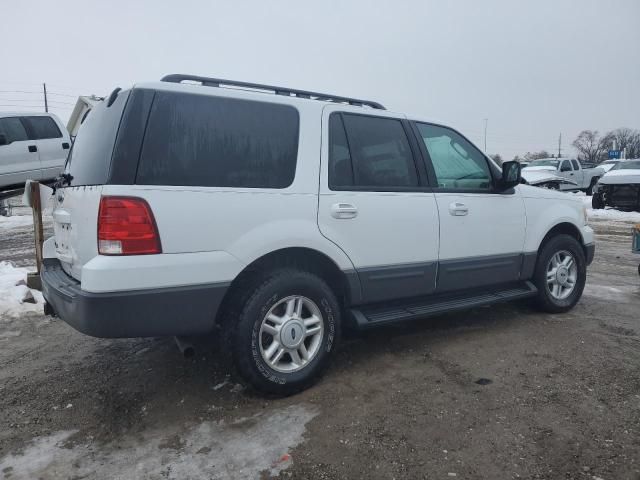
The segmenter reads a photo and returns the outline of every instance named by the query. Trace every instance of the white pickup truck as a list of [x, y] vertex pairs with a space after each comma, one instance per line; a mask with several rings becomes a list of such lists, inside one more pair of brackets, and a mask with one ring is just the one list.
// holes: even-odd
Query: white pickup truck
[[522, 170], [522, 176], [528, 184], [555, 189], [571, 191], [584, 190], [588, 195], [592, 194], [593, 188], [601, 176], [605, 173], [604, 169], [600, 167], [590, 168], [584, 168], [578, 160], [565, 158], [548, 158], [533, 161]]

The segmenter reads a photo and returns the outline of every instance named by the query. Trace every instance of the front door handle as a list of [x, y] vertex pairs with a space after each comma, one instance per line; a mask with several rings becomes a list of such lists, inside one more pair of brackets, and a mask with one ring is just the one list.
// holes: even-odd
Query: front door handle
[[37, 146], [35, 145], [29, 145], [28, 147], [28, 151], [32, 153], [37, 152]]
[[67, 142], [63, 142], [62, 144], [62, 148], [65, 149], [69, 149], [70, 147], [69, 143]]
[[458, 202], [454, 202], [449, 205], [449, 213], [453, 216], [466, 216], [468, 213], [468, 208], [465, 204]]
[[358, 213], [357, 207], [351, 204], [345, 203], [336, 203], [331, 206], [331, 216], [337, 219], [351, 219], [356, 217]]

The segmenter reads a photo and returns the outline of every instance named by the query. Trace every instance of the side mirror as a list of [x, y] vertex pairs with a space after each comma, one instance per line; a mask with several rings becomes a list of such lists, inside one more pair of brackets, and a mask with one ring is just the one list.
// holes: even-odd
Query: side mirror
[[502, 164], [502, 175], [500, 185], [501, 189], [506, 190], [514, 187], [521, 182], [521, 167], [519, 162], [515, 161], [507, 161]]
[[7, 145], [7, 139], [5, 135], [4, 134], [0, 134], [0, 146], [5, 145]]

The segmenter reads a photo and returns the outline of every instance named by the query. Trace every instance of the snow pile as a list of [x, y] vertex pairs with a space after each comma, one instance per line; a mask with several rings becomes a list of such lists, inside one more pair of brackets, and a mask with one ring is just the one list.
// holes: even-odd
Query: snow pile
[[26, 285], [27, 274], [29, 270], [25, 268], [15, 267], [10, 262], [0, 261], [0, 319], [8, 317], [16, 317], [27, 312], [35, 312], [42, 313], [44, 300], [41, 292], [29, 289]]
[[626, 221], [640, 223], [640, 212], [628, 212], [617, 210], [612, 208], [600, 209], [591, 209], [592, 201], [592, 196], [583, 196], [582, 199], [584, 204], [587, 208], [587, 213], [589, 218], [600, 218], [614, 220]]
[[3, 229], [30, 227], [33, 225], [33, 219], [32, 215], [15, 215], [7, 217], [0, 215], [0, 230]]

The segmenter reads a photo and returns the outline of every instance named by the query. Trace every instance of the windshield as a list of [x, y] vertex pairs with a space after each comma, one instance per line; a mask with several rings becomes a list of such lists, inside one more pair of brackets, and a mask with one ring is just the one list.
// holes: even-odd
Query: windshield
[[640, 160], [635, 160], [633, 161], [622, 161], [617, 163], [611, 170], [621, 170], [640, 169]]
[[546, 166], [557, 167], [559, 162], [558, 160], [552, 159], [542, 159], [540, 160], [535, 160], [531, 162], [528, 166], [531, 167], [542, 166]]

